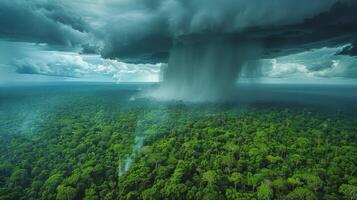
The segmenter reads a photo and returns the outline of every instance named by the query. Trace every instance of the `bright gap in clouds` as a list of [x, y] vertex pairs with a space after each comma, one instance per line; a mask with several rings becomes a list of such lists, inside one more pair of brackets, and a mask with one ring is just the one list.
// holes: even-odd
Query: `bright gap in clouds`
[[160, 70], [163, 64], [160, 63], [156, 64], [131, 64], [109, 59], [104, 59], [99, 55], [82, 55], [77, 53], [61, 52], [53, 51], [55, 52], [47, 52], [39, 57], [35, 56], [30, 58], [26, 58], [17, 60], [13, 63], [16, 67], [16, 72], [22, 74], [33, 74], [51, 76], [68, 77], [73, 79], [84, 80], [90, 79], [94, 81], [125, 82], [158, 82], [159, 80]]
[[249, 65], [247, 65], [241, 78], [243, 82], [252, 79], [256, 81], [272, 83], [327, 83], [332, 84], [349, 83], [355, 83], [355, 78], [357, 78], [357, 57], [346, 55], [341, 55], [340, 52], [347, 47], [351, 46], [348, 44], [343, 46], [333, 47], [325, 47], [280, 57], [272, 59], [263, 59], [258, 61], [259, 68], [253, 74], [253, 78], [250, 74]]
[[[7, 41], [0, 41], [0, 58], [2, 62], [0, 66], [0, 84], [20, 82], [79, 81], [102, 82], [159, 82], [162, 78], [162, 68], [167, 67], [166, 63], [148, 64], [130, 64], [111, 59], [107, 59], [95, 54], [81, 54], [72, 49], [61, 51], [51, 49], [48, 45], [41, 44]], [[285, 56], [272, 59], [263, 59], [258, 61], [258, 70], [253, 75], [249, 75], [249, 64], [242, 74], [239, 81], [243, 82], [252, 80], [264, 83], [352, 83], [357, 77], [357, 58], [352, 56], [338, 54], [349, 45], [335, 47], [325, 47]]]
[[158, 82], [160, 79], [160, 73], [161, 69], [165, 64], [160, 63], [154, 64], [130, 64], [110, 59], [103, 59], [100, 55], [92, 54], [81, 54], [72, 49], [61, 51], [54, 50], [49, 46], [41, 44], [6, 41], [0, 41], [0, 57], [1, 61], [0, 72], [0, 84], [10, 84], [16, 82], [35, 82], [68, 81], [80, 81], [103, 82]]

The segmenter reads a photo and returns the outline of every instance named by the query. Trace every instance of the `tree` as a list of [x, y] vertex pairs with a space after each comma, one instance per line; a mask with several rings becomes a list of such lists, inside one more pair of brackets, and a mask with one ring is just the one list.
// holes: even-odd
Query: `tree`
[[279, 163], [277, 162], [281, 162], [284, 160], [279, 156], [275, 156], [269, 155], [265, 158], [267, 159], [269, 163], [274, 164]]
[[69, 186], [65, 187], [67, 186], [59, 185], [57, 188], [57, 194], [56, 199], [59, 200], [71, 200], [76, 199], [77, 192], [76, 189]]
[[184, 170], [182, 168], [178, 167], [177, 167], [171, 177], [171, 181], [175, 183], [180, 183], [182, 181], [184, 173]]
[[273, 192], [269, 185], [265, 183], [262, 183], [257, 189], [257, 195], [259, 200], [270, 200], [272, 198], [273, 194]]
[[22, 169], [16, 168], [11, 175], [9, 181], [10, 186], [15, 187], [23, 187], [27, 184], [28, 180], [28, 174], [26, 170], [24, 169]]
[[288, 194], [286, 199], [289, 200], [317, 200], [317, 198], [315, 194], [310, 190], [306, 188], [300, 187], [298, 187], [293, 191]]
[[274, 195], [276, 196], [280, 196], [282, 193], [286, 192], [287, 188], [287, 184], [285, 180], [283, 178], [279, 178], [275, 180], [274, 180], [271, 185], [274, 191]]
[[158, 190], [154, 187], [150, 187], [152, 188], [149, 188], [145, 190], [141, 193], [141, 196], [143, 200], [153, 200], [160, 199], [160, 194]]
[[217, 176], [216, 172], [212, 170], [209, 170], [204, 173], [202, 179], [203, 177], [203, 181], [207, 182], [209, 187], [210, 187], [214, 186], [212, 185], [215, 184]]
[[237, 189], [237, 185], [240, 184], [243, 178], [241, 174], [239, 172], [235, 172], [228, 178], [233, 184], [234, 182], [234, 187], [236, 191]]
[[55, 174], [51, 176], [45, 181], [42, 192], [41, 193], [43, 198], [47, 199], [51, 199], [56, 197], [56, 190], [57, 186], [61, 184], [63, 180], [63, 175], [61, 174]]
[[184, 184], [176, 184], [171, 182], [166, 185], [165, 186], [161, 192], [167, 200], [168, 199], [180, 199], [180, 197], [184, 196], [188, 189], [186, 185]]
[[225, 193], [225, 195], [226, 199], [231, 200], [244, 200], [248, 198], [246, 197], [242, 194], [238, 192], [234, 189], [227, 189]]
[[309, 173], [295, 173], [293, 177], [295, 180], [302, 181], [304, 182], [306, 186], [315, 191], [317, 191], [320, 186], [321, 188], [322, 182], [322, 180], [317, 176], [313, 174]]
[[83, 200], [98, 200], [100, 199], [96, 193], [95, 189], [91, 187], [92, 188], [89, 188], [85, 189], [85, 194]]
[[218, 200], [223, 199], [218, 192], [211, 187], [207, 187], [203, 189], [203, 199], [212, 200]]
[[357, 199], [357, 186], [353, 185], [346, 184], [342, 184], [339, 188], [339, 192], [342, 193], [346, 200], [347, 199]]

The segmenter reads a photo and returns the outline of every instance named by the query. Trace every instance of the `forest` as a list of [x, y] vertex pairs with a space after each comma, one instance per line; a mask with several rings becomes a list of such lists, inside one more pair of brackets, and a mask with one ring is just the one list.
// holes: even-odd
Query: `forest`
[[68, 99], [58, 97], [62, 103], [55, 106], [47, 106], [50, 111], [37, 113], [36, 118], [41, 120], [31, 123], [26, 122], [23, 128], [27, 108], [23, 96], [10, 102], [24, 106], [12, 106], [3, 102], [1, 109], [20, 109], [0, 118], [0, 200], [16, 199], [23, 200], [39, 199], [48, 200], [55, 199], [59, 200], [82, 199], [88, 200], [111, 199], [199, 199], [215, 200], [252, 199], [258, 200], [281, 199], [293, 200], [336, 199], [357, 199], [357, 115], [339, 111], [326, 111], [322, 109], [284, 105], [259, 105], [239, 106], [227, 104], [187, 104], [182, 102], [156, 103], [144, 100], [124, 101], [131, 94], [123, 92], [119, 95], [105, 93], [86, 95], [73, 93]]

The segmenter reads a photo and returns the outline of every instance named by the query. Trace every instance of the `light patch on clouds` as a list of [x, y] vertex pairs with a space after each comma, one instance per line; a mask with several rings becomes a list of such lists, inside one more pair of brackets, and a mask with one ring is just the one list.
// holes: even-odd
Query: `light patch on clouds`
[[297, 63], [277, 63], [277, 61], [278, 60], [274, 59], [272, 61], [272, 66], [271, 70], [268, 74], [269, 77], [276, 78], [282, 78], [288, 76], [296, 76], [294, 77], [302, 76], [311, 77], [311, 75], [305, 65], [304, 65]]
[[0, 40], [0, 84], [10, 84], [15, 82], [52, 81], [94, 81], [117, 82], [157, 82], [160, 78], [160, 69], [164, 64], [130, 64], [115, 60], [107, 59], [103, 58], [99, 55], [91, 54], [80, 54], [73, 49], [69, 51], [66, 49], [63, 51], [54, 50], [47, 45], [41, 44]]
[[23, 59], [18, 59], [13, 62], [17, 73], [24, 74], [35, 74], [51, 76], [71, 77], [80, 78], [87, 78], [93, 76], [102, 76], [111, 79], [116, 82], [155, 82], [159, 81], [160, 70], [162, 65], [161, 63], [155, 64], [130, 64], [114, 60], [102, 58], [100, 55], [83, 55], [72, 52], [64, 52], [52, 51], [46, 52], [42, 51], [42, 52]]
[[276, 79], [281, 78], [285, 78], [307, 80], [323, 79], [334, 78], [357, 78], [357, 57], [354, 57], [346, 55], [341, 55], [339, 54], [347, 45], [336, 47], [331, 48], [325, 47], [304, 52], [285, 56], [272, 59], [265, 59], [260, 61], [260, 77]]

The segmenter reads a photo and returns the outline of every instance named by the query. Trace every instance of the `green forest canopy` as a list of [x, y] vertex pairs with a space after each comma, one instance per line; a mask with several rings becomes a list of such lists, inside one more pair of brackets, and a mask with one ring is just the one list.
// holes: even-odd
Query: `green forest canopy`
[[[0, 199], [85, 199], [89, 200], [102, 199], [283, 199], [355, 199], [357, 195], [357, 169], [356, 118], [344, 118], [341, 113], [337, 119], [317, 110], [281, 107], [248, 107], [237, 109], [227, 106], [208, 105], [208, 106], [187, 105], [176, 103], [163, 106], [138, 104], [129, 108], [123, 103], [113, 106], [112, 100], [99, 101], [92, 98], [81, 98], [68, 103], [58, 108], [53, 112], [40, 115], [45, 121], [34, 128], [31, 134], [12, 134], [4, 132], [0, 137]], [[137, 151], [132, 152], [136, 144], [138, 135], [144, 137], [143, 146]], [[133, 161], [128, 171], [123, 171], [128, 158], [128, 154]]]

